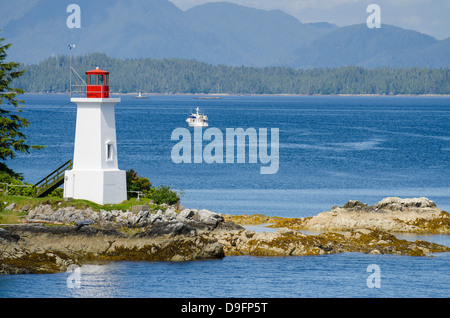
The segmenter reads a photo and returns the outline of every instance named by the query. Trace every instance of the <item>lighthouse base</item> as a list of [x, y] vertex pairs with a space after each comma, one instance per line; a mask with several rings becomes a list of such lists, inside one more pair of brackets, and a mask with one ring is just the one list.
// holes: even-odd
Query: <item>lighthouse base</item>
[[107, 204], [117, 204], [122, 202], [127, 199], [126, 178], [126, 172], [123, 170], [69, 170], [65, 172], [64, 189], [64, 198], [81, 199], [88, 200], [102, 205]]

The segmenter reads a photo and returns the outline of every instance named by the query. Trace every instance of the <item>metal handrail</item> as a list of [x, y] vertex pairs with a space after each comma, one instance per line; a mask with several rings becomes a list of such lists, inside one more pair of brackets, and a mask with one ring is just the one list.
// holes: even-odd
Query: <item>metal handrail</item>
[[[104, 93], [108, 93], [110, 98], [112, 98], [111, 94], [115, 97], [120, 97], [121, 93], [118, 86], [95, 85], [71, 85], [70, 92], [70, 98], [74, 97], [78, 97], [85, 98], [87, 97], [88, 90], [87, 92], [87, 86], [94, 87], [99, 87], [100, 89], [101, 90], [95, 91], [90, 93], [100, 94], [101, 97]], [[108, 87], [108, 91], [102, 89], [105, 87]]]
[[34, 185], [21, 185], [5, 183], [0, 183], [0, 185], [6, 185], [5, 189], [5, 193], [3, 194], [9, 195], [9, 189], [13, 187], [34, 187]]

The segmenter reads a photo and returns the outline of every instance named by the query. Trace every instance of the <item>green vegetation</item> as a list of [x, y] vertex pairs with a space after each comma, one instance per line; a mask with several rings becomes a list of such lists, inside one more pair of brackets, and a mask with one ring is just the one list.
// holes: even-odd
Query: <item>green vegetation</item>
[[155, 187], [152, 188], [146, 193], [146, 197], [150, 198], [156, 204], [163, 204], [165, 203], [171, 205], [175, 204], [180, 201], [180, 197], [178, 195], [175, 191], [171, 190], [169, 186], [165, 186], [161, 185], [161, 186], [155, 188]]
[[138, 197], [138, 194], [145, 195], [144, 191], [145, 192], [149, 191], [151, 189], [152, 185], [148, 178], [140, 177], [139, 176], [133, 169], [131, 169], [126, 172], [126, 179], [128, 195], [128, 198], [134, 197]]
[[[165, 208], [155, 203], [149, 198], [135, 199], [137, 198], [131, 198], [119, 204], [109, 204], [101, 205], [90, 201], [75, 199], [66, 202], [63, 198], [49, 197], [38, 198], [13, 195], [2, 195], [0, 198], [0, 224], [4, 224], [19, 223], [21, 218], [22, 217], [27, 215], [29, 210], [31, 210], [41, 205], [45, 204], [57, 208], [62, 208], [70, 206], [81, 210], [89, 208], [95, 211], [99, 211], [103, 210], [107, 211], [120, 210], [122, 211], [131, 210], [132, 206], [137, 205], [148, 205], [151, 210], [155, 211], [160, 209], [165, 210]], [[14, 204], [14, 208], [10, 210], [5, 208], [10, 204]]]
[[0, 224], [5, 224], [18, 223], [20, 219], [20, 217], [27, 214], [28, 213], [24, 211], [20, 211], [7, 209], [8, 205], [13, 203], [16, 205], [21, 203], [22, 202], [27, 200], [27, 197], [17, 196], [12, 196], [8, 195], [0, 194]]
[[137, 173], [131, 168], [126, 174], [127, 184], [128, 198], [137, 197], [139, 192], [141, 197], [151, 199], [154, 203], [158, 205], [163, 204], [173, 205], [180, 201], [180, 197], [175, 191], [171, 190], [169, 186], [152, 187], [152, 185], [148, 178], [143, 177], [139, 177]]
[[[25, 90], [12, 87], [12, 82], [21, 77], [25, 71], [19, 69], [20, 64], [13, 62], [4, 62], [7, 56], [6, 51], [12, 44], [3, 45], [4, 38], [0, 38], [0, 128], [0, 160], [3, 161], [14, 158], [17, 152], [27, 153], [32, 149], [39, 149], [43, 147], [26, 144], [26, 137], [22, 130], [30, 125], [28, 120], [19, 116], [21, 110], [19, 105], [24, 102], [18, 98], [18, 95], [23, 94]], [[9, 175], [17, 179], [21, 176], [15, 173], [2, 162], [0, 162], [0, 173]]]
[[[73, 65], [80, 75], [97, 66], [111, 72], [110, 82], [113, 90], [125, 93], [141, 91], [149, 93], [176, 93], [209, 94], [225, 93], [230, 94], [320, 94], [324, 95], [335, 94], [450, 94], [450, 69], [404, 68], [385, 68], [367, 69], [355, 66], [348, 66], [336, 68], [317, 68], [300, 70], [286, 67], [234, 67], [222, 65], [213, 65], [192, 60], [174, 59], [158, 59], [144, 58], [123, 60], [109, 57], [104, 54], [97, 53], [73, 58]], [[14, 84], [28, 92], [69, 92], [69, 56], [50, 57], [36, 65], [25, 65], [26, 74], [14, 80]]]
[[[5, 173], [0, 172], [0, 212], [0, 224], [15, 223], [20, 222], [20, 217], [26, 215], [27, 211], [43, 204], [48, 204], [54, 207], [61, 207], [72, 206], [78, 209], [85, 209], [90, 208], [95, 211], [106, 210], [106, 211], [119, 210], [125, 211], [130, 210], [133, 205], [147, 205], [153, 210], [166, 208], [159, 206], [165, 204], [171, 205], [179, 203], [181, 197], [168, 186], [152, 187], [151, 183], [148, 178], [141, 177], [132, 169], [126, 172], [127, 180], [127, 190], [130, 191], [127, 200], [119, 204], [112, 204], [100, 205], [91, 201], [74, 199], [69, 201], [63, 200], [63, 188], [58, 188], [46, 197], [38, 198], [33, 197], [34, 192], [32, 187], [20, 187], [27, 184]], [[14, 209], [5, 209], [9, 204], [14, 204]], [[8, 193], [6, 193], [6, 184], [8, 184]], [[137, 198], [137, 191], [142, 195]]]

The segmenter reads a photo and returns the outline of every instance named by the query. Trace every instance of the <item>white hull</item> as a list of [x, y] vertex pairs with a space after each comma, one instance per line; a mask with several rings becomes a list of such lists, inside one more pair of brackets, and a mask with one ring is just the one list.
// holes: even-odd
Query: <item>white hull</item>
[[190, 122], [187, 124], [191, 127], [208, 127], [209, 124], [208, 123], [196, 122]]
[[199, 109], [197, 106], [196, 111], [196, 113], [191, 113], [189, 117], [186, 120], [186, 121], [190, 127], [207, 127], [209, 126], [208, 117], [205, 115], [199, 113]]

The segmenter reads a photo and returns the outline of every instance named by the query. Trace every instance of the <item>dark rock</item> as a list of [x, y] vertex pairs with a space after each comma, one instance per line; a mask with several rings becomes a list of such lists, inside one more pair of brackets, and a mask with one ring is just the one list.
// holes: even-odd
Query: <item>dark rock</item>
[[347, 208], [362, 208], [367, 207], [367, 204], [361, 202], [357, 200], [350, 200], [342, 207]]
[[88, 226], [94, 223], [92, 220], [84, 220], [76, 222], [76, 229], [78, 230], [82, 228], [84, 226]]
[[20, 236], [16, 234], [14, 234], [7, 230], [2, 228], [0, 228], [0, 239], [3, 239], [9, 242], [17, 242], [20, 240]]
[[204, 259], [210, 258], [214, 259], [217, 258], [221, 258], [225, 257], [225, 254], [223, 245], [217, 242], [214, 243], [210, 244], [209, 244], [204, 247], [202, 254], [202, 258], [206, 258]]
[[211, 231], [217, 228], [220, 224], [224, 222], [224, 218], [220, 214], [209, 211], [204, 209], [202, 210], [191, 209], [187, 209], [180, 212], [180, 214], [175, 218], [179, 221], [193, 228], [200, 230], [204, 230]]
[[26, 225], [16, 226], [9, 231], [15, 234], [25, 233], [38, 234], [64, 235], [62, 236], [71, 235], [75, 235], [94, 236], [103, 235], [121, 237], [127, 237], [127, 235], [119, 232], [114, 229], [99, 229], [94, 227], [88, 226], [84, 226], [79, 229], [77, 227], [69, 226], [46, 226], [42, 224], [24, 224]]
[[235, 223], [231, 221], [225, 221], [219, 223], [216, 228], [217, 230], [232, 231], [236, 231], [244, 230], [246, 229], [242, 226]]
[[137, 237], [141, 238], [146, 237], [156, 237], [166, 235], [176, 236], [179, 235], [188, 235], [197, 233], [195, 229], [181, 222], [175, 221], [158, 221], [160, 220], [154, 222], [150, 228], [144, 232], [138, 233], [132, 237]]

